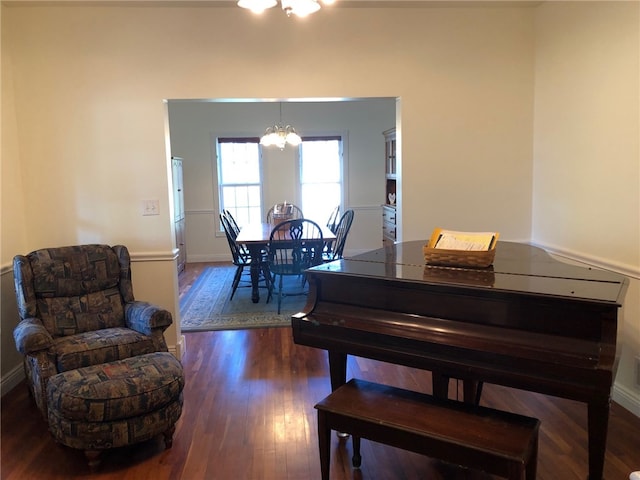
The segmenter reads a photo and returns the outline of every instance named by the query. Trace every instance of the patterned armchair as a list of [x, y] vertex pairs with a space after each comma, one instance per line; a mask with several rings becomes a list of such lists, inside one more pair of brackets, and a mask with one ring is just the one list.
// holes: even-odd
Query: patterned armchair
[[172, 313], [146, 302], [135, 301], [132, 288], [129, 252], [124, 245], [111, 246], [94, 244], [41, 249], [28, 254], [15, 256], [13, 262], [15, 286], [20, 321], [14, 332], [16, 347], [25, 356], [24, 365], [28, 386], [39, 409], [47, 420], [47, 383], [49, 378], [59, 373], [154, 352], [168, 351], [163, 332], [172, 322]]

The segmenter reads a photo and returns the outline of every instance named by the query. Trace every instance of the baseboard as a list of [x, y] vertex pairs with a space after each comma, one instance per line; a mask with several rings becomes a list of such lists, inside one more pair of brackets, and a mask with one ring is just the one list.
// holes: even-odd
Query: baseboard
[[612, 392], [612, 400], [623, 407], [628, 410], [636, 416], [640, 418], [640, 394], [620, 385], [614, 384]]
[[617, 273], [629, 277], [640, 280], [640, 268], [636, 265], [618, 262], [608, 259], [591, 255], [550, 244], [532, 242], [532, 245], [542, 248], [550, 254], [565, 258], [570, 261], [574, 261]]
[[226, 254], [207, 254], [191, 255], [187, 254], [187, 263], [197, 263], [214, 262], [218, 263], [223, 262], [231, 262], [231, 257], [230, 252]]
[[0, 396], [3, 396], [7, 393], [13, 389], [21, 382], [25, 379], [24, 369], [21, 364], [12, 369], [7, 375], [3, 376], [0, 382]]
[[181, 335], [179, 340], [177, 344], [172, 346], [168, 346], [169, 352], [173, 354], [178, 360], [182, 360], [183, 357], [186, 353], [187, 346], [186, 343], [186, 339], [184, 335]]

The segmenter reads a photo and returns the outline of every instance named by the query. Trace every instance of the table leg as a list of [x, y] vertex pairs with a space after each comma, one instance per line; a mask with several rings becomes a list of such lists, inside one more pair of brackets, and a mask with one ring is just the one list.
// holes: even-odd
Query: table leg
[[247, 246], [251, 257], [250, 272], [251, 279], [252, 293], [251, 298], [253, 303], [258, 303], [260, 298], [259, 291], [259, 284], [261, 269], [260, 263], [262, 254], [263, 245], [257, 244], [249, 244]]

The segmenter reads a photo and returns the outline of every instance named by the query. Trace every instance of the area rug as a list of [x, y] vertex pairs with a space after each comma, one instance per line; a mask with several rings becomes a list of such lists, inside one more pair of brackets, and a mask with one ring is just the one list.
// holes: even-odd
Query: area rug
[[[180, 301], [181, 330], [186, 332], [290, 326], [292, 314], [300, 311], [306, 302], [306, 295], [285, 296], [282, 301], [281, 314], [277, 314], [277, 298], [273, 298], [266, 304], [267, 294], [266, 288], [260, 288], [260, 302], [252, 303], [249, 282], [249, 273], [247, 268], [232, 300], [230, 299], [232, 282], [236, 266], [209, 266], [205, 269]], [[298, 277], [287, 278], [285, 291], [296, 292], [303, 291]]]

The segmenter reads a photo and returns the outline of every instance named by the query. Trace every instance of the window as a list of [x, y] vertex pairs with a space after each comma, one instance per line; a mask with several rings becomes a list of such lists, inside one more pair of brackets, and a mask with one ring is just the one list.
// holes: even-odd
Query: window
[[301, 207], [305, 217], [318, 220], [323, 219], [328, 219], [333, 209], [342, 203], [342, 145], [341, 136], [333, 137], [304, 137], [300, 149], [300, 173]]
[[244, 225], [250, 222], [261, 222], [262, 177], [260, 165], [260, 156], [259, 139], [254, 137], [248, 138], [219, 138], [217, 140], [217, 151], [219, 195], [220, 210], [229, 210], [240, 226]]

